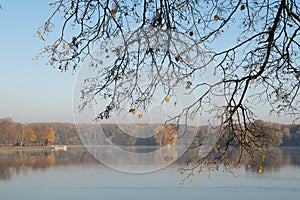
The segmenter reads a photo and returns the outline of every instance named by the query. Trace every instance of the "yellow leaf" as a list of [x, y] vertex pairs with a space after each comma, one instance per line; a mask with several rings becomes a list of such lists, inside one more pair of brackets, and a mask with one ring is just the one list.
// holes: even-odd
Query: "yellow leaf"
[[193, 84], [189, 81], [188, 80], [186, 87], [186, 89], [190, 89], [192, 85]]
[[201, 40], [200, 38], [199, 44], [202, 44], [203, 42], [202, 38]]
[[170, 100], [170, 98], [168, 97], [166, 97], [165, 100], [168, 104]]
[[167, 149], [170, 150], [171, 148], [171, 144], [167, 144]]
[[214, 18], [215, 21], [218, 21], [219, 20], [219, 16], [217, 15], [215, 15]]
[[66, 49], [66, 45], [67, 44], [63, 43], [62, 48], [65, 49]]
[[268, 29], [268, 31], [272, 31], [272, 27], [269, 26]]
[[260, 175], [263, 171], [263, 167], [262, 166], [258, 166], [257, 170]]
[[174, 104], [175, 108], [177, 104], [177, 101], [175, 101]]
[[184, 168], [180, 168], [180, 170], [179, 170], [182, 175], [185, 171], [185, 169]]
[[44, 37], [43, 33], [39, 31], [37, 32], [40, 38], [40, 39], [45, 40]]
[[193, 172], [190, 176], [191, 180], [192, 179], [196, 176], [195, 175]]
[[117, 57], [118, 56], [119, 58], [120, 54], [120, 49], [118, 47], [115, 51]]
[[53, 47], [54, 51], [58, 46], [58, 44], [54, 44]]
[[202, 174], [203, 173], [202, 169], [199, 169], [198, 174]]
[[225, 161], [226, 166], [229, 162], [229, 158], [226, 158]]
[[265, 157], [266, 157], [263, 153], [261, 156], [262, 161], [265, 161]]
[[116, 9], [112, 9], [111, 12], [113, 16], [115, 16], [117, 12], [117, 10]]
[[146, 54], [149, 54], [150, 52], [149, 48], [146, 49]]
[[129, 113], [135, 114], [136, 113], [136, 109], [133, 108], [129, 110]]
[[142, 119], [143, 115], [141, 114], [139, 114], [138, 117], [140, 119]]

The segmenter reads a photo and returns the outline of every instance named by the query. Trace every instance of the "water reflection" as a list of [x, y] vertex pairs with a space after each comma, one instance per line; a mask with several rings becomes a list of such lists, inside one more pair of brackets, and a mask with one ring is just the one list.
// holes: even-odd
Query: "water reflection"
[[[286, 166], [296, 166], [300, 167], [300, 148], [274, 148], [265, 153], [264, 157], [266, 157], [258, 163], [256, 164], [263, 168], [263, 173], [266, 173], [271, 174], [280, 172], [281, 168], [285, 167]], [[245, 168], [246, 172], [254, 172], [258, 170], [250, 167], [247, 161], [245, 163]]]
[[[82, 147], [72, 147], [65, 151], [38, 150], [24, 151], [0, 151], [0, 180], [5, 181], [11, 180], [13, 176], [21, 174], [25, 174], [31, 170], [46, 170], [52, 167], [84, 165], [95, 164], [99, 164], [99, 162], [93, 157]], [[295, 166], [300, 167], [300, 148], [279, 148], [277, 149], [273, 149], [266, 153], [266, 158], [261, 164], [264, 170], [263, 173], [278, 173], [282, 167], [287, 166]], [[255, 170], [248, 167], [247, 163], [244, 163], [245, 171], [251, 173]], [[187, 156], [182, 156], [177, 162], [184, 162]], [[159, 156], [155, 161], [156, 163], [163, 162]]]
[[10, 180], [14, 174], [26, 173], [30, 170], [45, 170], [52, 167], [57, 166], [79, 165], [86, 164], [99, 163], [82, 147], [78, 148], [71, 148], [67, 151], [62, 151], [40, 150], [16, 151], [0, 151], [0, 180]]

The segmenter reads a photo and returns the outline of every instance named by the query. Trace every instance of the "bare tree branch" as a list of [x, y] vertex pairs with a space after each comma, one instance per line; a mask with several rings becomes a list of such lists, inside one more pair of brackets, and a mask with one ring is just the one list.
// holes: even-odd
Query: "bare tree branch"
[[[103, 66], [102, 60], [98, 60], [92, 52], [94, 45], [100, 46], [100, 53], [109, 57], [109, 53], [114, 54], [115, 60], [96, 75], [86, 79], [87, 85], [82, 90], [82, 104], [79, 109], [83, 110], [100, 97], [108, 100], [106, 108], [97, 115], [97, 120], [109, 118], [112, 112], [122, 111], [125, 102], [130, 102], [131, 110], [146, 110], [159, 89], [163, 95], [161, 102], [174, 95], [177, 85], [185, 85], [188, 94], [201, 90], [201, 94], [177, 115], [169, 118], [166, 123], [188, 123], [191, 115], [201, 115], [207, 104], [213, 106], [209, 111], [215, 114], [215, 121], [220, 123], [212, 129], [219, 138], [207, 156], [201, 158], [197, 149], [201, 148], [201, 140], [191, 148], [196, 152], [183, 170], [189, 172], [188, 179], [197, 167], [200, 171], [206, 166], [209, 170], [219, 167], [221, 162], [229, 170], [238, 167], [245, 156], [249, 156], [254, 161], [274, 138], [263, 130], [256, 120], [256, 104], [261, 103], [270, 107], [269, 113], [280, 115], [289, 115], [299, 120], [299, 107], [300, 69], [299, 64], [300, 34], [300, 9], [297, 1], [293, 0], [226, 1], [186, 0], [182, 1], [168, 0], [139, 1], [135, 0], [121, 1], [98, 1], [94, 0], [80, 1], [60, 0], [51, 4], [54, 8], [52, 15], [38, 31], [40, 38], [44, 39], [54, 28], [53, 20], [58, 16], [64, 17], [60, 36], [53, 44], [46, 47], [39, 56], [48, 55], [50, 64], [64, 71], [70, 68], [77, 70], [81, 61], [91, 57], [93, 67]], [[199, 77], [212, 68], [217, 77], [212, 75], [212, 80], [200, 81]], [[108, 46], [114, 43], [117, 35], [121, 38], [120, 44], [109, 52]], [[223, 98], [221, 103], [214, 103], [213, 98]]]

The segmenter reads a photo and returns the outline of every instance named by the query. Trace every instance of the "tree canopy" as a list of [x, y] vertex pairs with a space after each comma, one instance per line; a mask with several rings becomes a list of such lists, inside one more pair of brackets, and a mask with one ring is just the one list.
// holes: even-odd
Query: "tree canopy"
[[[260, 158], [260, 150], [267, 147], [264, 142], [259, 142], [257, 138], [271, 140], [270, 135], [261, 129], [259, 123], [255, 123], [256, 117], [255, 108], [258, 103], [266, 106], [271, 114], [292, 116], [295, 120], [299, 120], [299, 106], [300, 68], [299, 64], [300, 34], [300, 10], [298, 0], [260, 0], [250, 1], [246, 0], [218, 1], [196, 0], [130, 0], [118, 1], [106, 0], [102, 1], [90, 0], [59, 0], [51, 4], [54, 9], [52, 15], [38, 31], [40, 38], [45, 40], [47, 35], [53, 30], [58, 19], [62, 21], [59, 37], [50, 45], [45, 47], [41, 53], [49, 55], [49, 63], [62, 71], [77, 70], [82, 60], [90, 58], [90, 66], [98, 70], [94, 77], [87, 78], [88, 85], [82, 89], [82, 105], [78, 108], [84, 110], [95, 100], [102, 98], [107, 99], [107, 105], [104, 110], [99, 112], [96, 120], [108, 118], [117, 110], [121, 110], [124, 102], [130, 102], [130, 113], [148, 109], [158, 89], [163, 91], [162, 102], [169, 102], [176, 94], [175, 88], [182, 84], [189, 93], [200, 90], [195, 99], [183, 108], [181, 112], [172, 117], [168, 122], [174, 124], [188, 121], [188, 116], [201, 115], [207, 103], [213, 107], [206, 112], [212, 111], [218, 129], [218, 140], [207, 156], [194, 158], [186, 168], [192, 171], [198, 167], [207, 166], [220, 162], [231, 163], [234, 168], [238, 166], [243, 155]], [[108, 65], [92, 53], [96, 46], [101, 55], [112, 57]], [[212, 69], [211, 81], [198, 79], [206, 71]], [[222, 99], [216, 104], [212, 98]]]
[[8, 118], [4, 118], [6, 119], [0, 119], [0, 146], [22, 146], [43, 145], [41, 146], [47, 145], [50, 143], [54, 143], [55, 137], [55, 133], [52, 128], [51, 128], [44, 124], [24, 124], [15, 122]]

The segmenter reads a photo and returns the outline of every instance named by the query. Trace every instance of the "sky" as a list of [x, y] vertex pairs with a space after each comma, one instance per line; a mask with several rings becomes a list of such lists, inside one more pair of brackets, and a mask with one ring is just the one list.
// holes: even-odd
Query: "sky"
[[[51, 0], [37, 0], [17, 1], [13, 0], [7, 1], [0, 0], [1, 9], [0, 10], [0, 60], [0, 118], [11, 117], [14, 121], [23, 122], [73, 122], [72, 102], [73, 88], [78, 72], [62, 72], [46, 64], [47, 60], [32, 60], [41, 50], [45, 46], [55, 39], [55, 33], [43, 42], [37, 35], [38, 28], [42, 26], [50, 15], [53, 8], [50, 7]], [[269, 112], [258, 112], [259, 117], [268, 121], [279, 121], [283, 123], [290, 123], [292, 119], [286, 118], [278, 118], [275, 116], [269, 116]], [[262, 107], [255, 110], [266, 110]], [[55, 29], [58, 31], [59, 27]]]
[[0, 12], [0, 60], [0, 118], [9, 117], [15, 121], [24, 122], [32, 122], [36, 121], [40, 122], [47, 121], [73, 122], [72, 109], [72, 94], [74, 81], [76, 77], [76, 73], [68, 72], [62, 72], [46, 64], [46, 60], [41, 60], [35, 61], [33, 59], [47, 43], [39, 39], [37, 35], [37, 29], [44, 24], [52, 9], [49, 5], [50, 1], [43, 0], [13, 1], [15, 0], [6, 1], [0, 0], [1, 7]]

